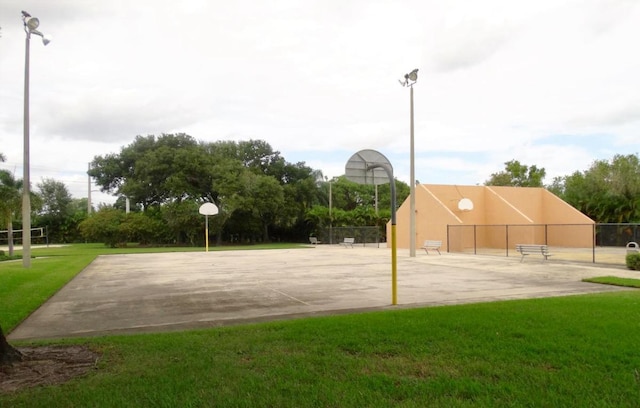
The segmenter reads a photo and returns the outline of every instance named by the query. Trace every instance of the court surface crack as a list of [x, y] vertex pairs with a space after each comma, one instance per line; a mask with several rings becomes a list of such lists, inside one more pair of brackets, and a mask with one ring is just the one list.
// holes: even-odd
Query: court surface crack
[[272, 288], [266, 285], [263, 284], [261, 285], [268, 289], [281, 295], [300, 303], [309, 306], [311, 306], [312, 305], [299, 299], [286, 293], [281, 291], [277, 289]]

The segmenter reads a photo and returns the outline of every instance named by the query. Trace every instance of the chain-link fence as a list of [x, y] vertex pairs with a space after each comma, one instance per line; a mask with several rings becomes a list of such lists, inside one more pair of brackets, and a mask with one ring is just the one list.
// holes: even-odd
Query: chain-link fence
[[351, 227], [336, 227], [319, 229], [317, 239], [324, 244], [338, 244], [344, 242], [344, 238], [355, 238], [354, 245], [374, 245], [379, 246], [381, 241], [383, 241], [382, 235], [380, 232], [380, 228], [376, 226], [355, 226]]
[[520, 257], [514, 248], [518, 244], [543, 244], [548, 246], [553, 260], [582, 261], [586, 262], [618, 264], [624, 265], [627, 252], [635, 250], [626, 246], [630, 242], [640, 242], [640, 224], [532, 224], [527, 225], [448, 225], [447, 230], [447, 247], [449, 252], [453, 252]]

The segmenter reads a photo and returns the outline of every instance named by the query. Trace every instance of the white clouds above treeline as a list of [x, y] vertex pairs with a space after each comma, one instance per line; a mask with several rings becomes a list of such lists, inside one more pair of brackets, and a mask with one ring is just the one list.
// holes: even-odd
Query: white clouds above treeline
[[547, 168], [548, 178], [586, 169], [593, 160], [637, 152], [640, 123], [640, 54], [635, 51], [640, 32], [640, 3], [633, 0], [472, 1], [468, 0], [384, 1], [293, 1], [160, 1], [0, 0], [0, 148], [19, 175], [22, 157], [22, 101], [24, 65], [24, 34], [19, 11], [23, 9], [40, 18], [42, 31], [53, 34], [54, 40], [47, 48], [34, 41], [31, 48], [32, 181], [49, 176], [68, 183], [75, 196], [86, 196], [86, 165], [94, 156], [117, 152], [139, 135], [184, 132], [200, 140], [264, 139], [291, 162], [303, 161], [333, 177], [343, 173], [345, 161], [358, 149], [373, 148], [390, 157], [398, 178], [409, 181], [409, 92], [396, 81], [415, 67], [420, 69], [415, 95], [416, 178], [425, 183], [480, 184], [511, 159]]

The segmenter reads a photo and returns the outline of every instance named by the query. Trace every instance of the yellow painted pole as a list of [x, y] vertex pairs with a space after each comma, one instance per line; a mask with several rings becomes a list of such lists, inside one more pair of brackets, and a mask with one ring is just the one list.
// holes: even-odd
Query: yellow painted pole
[[207, 253], [208, 251], [209, 244], [208, 235], [209, 237], [208, 230], [208, 215], [205, 215], [206, 222], [205, 233], [206, 251]]
[[392, 223], [391, 228], [392, 252], [392, 305], [397, 305], [397, 256], [396, 233], [396, 225]]

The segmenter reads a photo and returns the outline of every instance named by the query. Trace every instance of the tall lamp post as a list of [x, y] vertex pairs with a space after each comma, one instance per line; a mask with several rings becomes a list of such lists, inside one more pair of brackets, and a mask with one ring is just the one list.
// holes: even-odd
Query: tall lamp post
[[329, 239], [329, 243], [332, 244], [332, 236], [333, 238], [332, 231], [332, 180], [329, 180], [329, 219], [330, 223], [329, 228], [329, 235], [330, 233]]
[[415, 163], [414, 140], [414, 115], [413, 92], [413, 86], [416, 82], [418, 69], [415, 69], [404, 76], [404, 81], [400, 81], [402, 86], [410, 88], [410, 229], [410, 241], [409, 245], [410, 253], [410, 257], [416, 257], [416, 220], [415, 197]]
[[333, 238], [332, 229], [332, 185], [333, 179], [329, 179], [328, 176], [324, 176], [324, 180], [329, 184], [328, 203], [329, 207], [329, 244], [332, 244], [332, 236]]
[[22, 254], [24, 268], [29, 268], [31, 265], [31, 226], [30, 177], [29, 120], [29, 72], [30, 38], [32, 33], [41, 37], [45, 46], [50, 42], [50, 37], [45, 35], [36, 29], [39, 27], [39, 20], [25, 11], [22, 11], [22, 18], [26, 35], [25, 48], [24, 103], [24, 137], [23, 142], [24, 146], [23, 169], [23, 192], [22, 213], [23, 223], [22, 227], [23, 231], [22, 242], [23, 249]]

